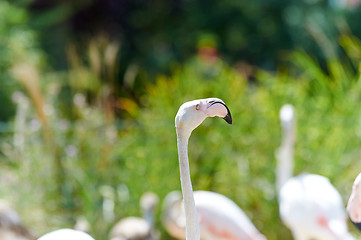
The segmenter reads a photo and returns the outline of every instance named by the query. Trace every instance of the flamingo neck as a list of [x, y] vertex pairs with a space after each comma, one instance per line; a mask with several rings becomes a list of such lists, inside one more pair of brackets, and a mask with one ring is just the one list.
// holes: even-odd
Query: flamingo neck
[[186, 240], [200, 240], [200, 233], [197, 213], [194, 200], [191, 180], [190, 175], [188, 155], [188, 144], [189, 136], [183, 136], [177, 132], [177, 141], [179, 161], [180, 172], [181, 184], [182, 191], [184, 204], [186, 219]]
[[293, 173], [293, 168], [294, 162], [293, 158], [294, 154], [294, 146], [295, 136], [293, 128], [286, 130], [285, 131], [283, 135], [282, 142], [277, 154], [277, 168], [276, 179], [278, 194], [280, 190], [286, 181], [292, 177]]
[[154, 216], [153, 218], [154, 214], [153, 211], [150, 209], [146, 209], [146, 211], [144, 213], [143, 217], [150, 227], [153, 228], [154, 224]]

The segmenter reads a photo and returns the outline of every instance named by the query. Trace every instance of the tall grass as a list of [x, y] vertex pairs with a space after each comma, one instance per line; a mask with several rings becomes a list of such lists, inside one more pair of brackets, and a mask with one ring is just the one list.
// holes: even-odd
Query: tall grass
[[[88, 62], [79, 57], [76, 48], [68, 48], [70, 70], [63, 72], [45, 72], [37, 76], [39, 84], [24, 88], [25, 95], [17, 104], [19, 111], [16, 118], [24, 118], [14, 125], [15, 137], [20, 133], [24, 140], [21, 146], [9, 141], [2, 145], [2, 162], [1, 175], [3, 179], [0, 190], [2, 195], [10, 199], [20, 210], [26, 223], [38, 234], [60, 227], [72, 227], [80, 216], [87, 218], [91, 226], [90, 233], [98, 239], [106, 239], [109, 229], [115, 220], [131, 215], [140, 215], [139, 198], [146, 191], [154, 191], [162, 199], [170, 191], [180, 189], [174, 118], [179, 107], [184, 101], [212, 96], [222, 98], [230, 108], [234, 122], [231, 127], [219, 119], [207, 119], [191, 136], [189, 149], [192, 179], [195, 190], [202, 189], [214, 191], [224, 194], [236, 202], [269, 239], [291, 239], [290, 231], [280, 222], [275, 190], [275, 151], [280, 143], [280, 128], [278, 113], [283, 104], [290, 103], [295, 106], [298, 119], [294, 174], [306, 171], [328, 176], [346, 201], [350, 193], [353, 180], [361, 168], [359, 158], [361, 151], [361, 111], [358, 107], [361, 96], [360, 69], [361, 44], [358, 39], [345, 35], [340, 42], [347, 54], [346, 58], [329, 59], [326, 69], [321, 68], [318, 62], [304, 52], [295, 52], [291, 57], [293, 68], [281, 68], [273, 74], [256, 68], [255, 81], [250, 81], [243, 75], [219, 60], [207, 65], [198, 57], [183, 66], [175, 67], [170, 76], [158, 76], [156, 83], [147, 86], [141, 99], [142, 108], [129, 98], [115, 98], [115, 77], [116, 45], [103, 39], [89, 45]], [[105, 201], [114, 201], [115, 218], [111, 219], [103, 208]], [[161, 232], [161, 239], [170, 239], [160, 224], [161, 207], [158, 207], [156, 226]], [[127, 111], [132, 118], [120, 120], [115, 118], [117, 111]], [[18, 75], [13, 76], [26, 82], [30, 74]], [[60, 166], [63, 172], [62, 180], [55, 176]], [[32, 102], [29, 108], [23, 107], [26, 102]], [[49, 140], [54, 147], [55, 153], [49, 146]], [[49, 138], [44, 131], [52, 132]], [[41, 98], [41, 105], [35, 99]], [[61, 191], [55, 191], [57, 185]], [[21, 149], [22, 154], [15, 154]]]
[[[234, 121], [233, 125], [229, 126], [216, 119], [208, 119], [195, 131], [190, 140], [190, 155], [192, 180], [195, 189], [206, 189], [219, 192], [226, 195], [238, 203], [261, 231], [271, 239], [291, 239], [289, 232], [279, 220], [275, 188], [275, 160], [274, 153], [280, 143], [280, 128], [278, 113], [283, 104], [288, 103], [295, 105], [298, 121], [294, 173], [311, 172], [327, 176], [341, 193], [345, 202], [348, 198], [353, 180], [361, 168], [359, 158], [361, 142], [359, 133], [360, 129], [360, 112], [358, 107], [360, 95], [360, 71], [357, 59], [353, 54], [344, 59], [330, 59], [327, 63], [327, 69], [321, 68], [318, 62], [304, 52], [295, 52], [291, 57], [294, 67], [274, 73], [257, 70], [256, 81], [250, 82], [237, 72], [221, 63], [214, 66], [206, 66], [196, 60], [185, 66], [175, 70], [171, 77], [159, 76], [156, 84], [148, 88], [146, 99], [147, 107], [141, 111], [137, 119], [137, 125], [121, 138], [127, 144], [118, 149], [131, 173], [130, 179], [125, 180], [127, 185], [132, 186], [130, 193], [138, 198], [142, 191], [153, 190], [162, 197], [171, 190], [180, 189], [174, 127], [174, 117], [178, 108], [183, 102], [193, 99], [215, 96], [223, 99], [230, 108]], [[344, 36], [342, 41], [345, 48], [361, 48], [352, 37]], [[170, 177], [164, 178], [164, 172], [168, 172]], [[214, 74], [215, 68], [219, 71]]]

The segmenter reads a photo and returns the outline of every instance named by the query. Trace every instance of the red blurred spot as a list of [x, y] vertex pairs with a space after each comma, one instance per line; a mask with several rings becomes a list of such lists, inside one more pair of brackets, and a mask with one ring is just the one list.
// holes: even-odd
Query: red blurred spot
[[318, 216], [317, 222], [320, 226], [325, 227], [329, 226], [328, 225], [328, 221], [326, 217], [322, 216], [320, 216], [319, 218]]
[[230, 233], [226, 231], [222, 230], [218, 230], [217, 228], [212, 225], [208, 225], [207, 227], [209, 232], [216, 236], [220, 237], [218, 238], [233, 240], [238, 240], [240, 239]]

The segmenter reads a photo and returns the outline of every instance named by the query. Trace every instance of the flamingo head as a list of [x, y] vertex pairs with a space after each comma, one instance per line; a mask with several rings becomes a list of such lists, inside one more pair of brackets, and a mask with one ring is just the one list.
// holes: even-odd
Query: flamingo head
[[295, 119], [295, 112], [294, 108], [291, 104], [287, 104], [283, 106], [282, 107], [280, 111], [280, 116], [281, 124], [284, 129], [290, 129], [292, 126]]
[[280, 118], [282, 129], [282, 136], [283, 134], [282, 144], [285, 146], [289, 146], [288, 148], [294, 144], [296, 137], [296, 128], [296, 122], [295, 111], [294, 107], [290, 104], [283, 105], [280, 111]]
[[353, 184], [352, 191], [347, 206], [347, 211], [351, 220], [361, 232], [361, 188], [360, 184], [361, 180], [361, 172], [356, 178]]
[[158, 197], [155, 193], [151, 192], [145, 192], [141, 197], [140, 202], [140, 206], [143, 211], [152, 211], [155, 209], [159, 202], [159, 198]]
[[216, 98], [205, 98], [207, 99], [202, 99], [190, 101], [182, 104], [176, 116], [175, 120], [175, 124], [178, 135], [181, 131], [189, 136], [190, 136], [191, 132], [197, 127], [208, 117], [213, 117], [217, 116], [223, 118], [227, 123], [232, 124], [232, 120], [230, 112], [228, 108], [224, 102], [220, 99]]

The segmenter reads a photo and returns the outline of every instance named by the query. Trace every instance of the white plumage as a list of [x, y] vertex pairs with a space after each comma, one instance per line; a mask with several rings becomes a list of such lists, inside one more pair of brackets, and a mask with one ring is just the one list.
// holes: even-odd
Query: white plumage
[[293, 235], [296, 240], [307, 240], [311, 239], [326, 240], [349, 240], [354, 238], [348, 232], [344, 207], [341, 196], [326, 177], [319, 175], [304, 173], [292, 178], [293, 156], [293, 150], [295, 138], [295, 112], [293, 106], [286, 105], [281, 108], [280, 116], [283, 132], [283, 137], [281, 146], [278, 151], [277, 158], [278, 162], [277, 173], [277, 187], [279, 191], [279, 203], [280, 215], [285, 225], [289, 227]]
[[121, 220], [114, 225], [110, 232], [110, 239], [113, 240], [154, 240], [158, 238], [157, 234], [154, 229], [154, 212], [159, 200], [157, 195], [148, 191], [147, 193], [143, 194], [140, 200], [140, 204], [143, 214], [143, 218], [135, 217], [127, 217]]
[[114, 225], [110, 233], [110, 240], [149, 240], [153, 239], [151, 233], [151, 228], [150, 226], [144, 219], [136, 217], [128, 217], [126, 218], [121, 220]]
[[227, 122], [231, 124], [232, 120], [229, 110], [223, 101], [217, 98], [208, 98], [206, 99], [194, 100], [181, 105], [175, 117], [175, 123], [177, 138], [177, 143], [179, 163], [181, 185], [184, 203], [186, 223], [186, 240], [200, 240], [200, 234], [198, 217], [193, 195], [193, 190], [190, 175], [188, 155], [188, 144], [192, 131], [196, 128], [208, 117], [212, 117], [216, 116], [221, 117]]
[[[195, 204], [199, 219], [201, 239], [208, 240], [237, 239], [243, 239], [264, 240], [266, 239], [256, 228], [238, 205], [228, 198], [223, 195], [214, 192], [206, 191], [195, 191], [194, 194]], [[183, 205], [180, 192], [174, 191], [167, 195], [164, 202], [164, 206], [163, 223], [169, 234], [178, 239], [185, 239], [185, 218]]]
[[361, 190], [360, 186], [361, 178], [361, 172], [356, 178], [353, 184], [352, 188], [352, 192], [348, 201], [347, 207], [347, 211], [351, 221], [357, 228], [360, 232], [361, 230]]
[[71, 229], [59, 229], [46, 234], [39, 238], [38, 240], [95, 240], [90, 235], [84, 232]]
[[[208, 117], [218, 116], [224, 119], [231, 125], [232, 119], [229, 110], [225, 104], [221, 99], [213, 98], [208, 98], [186, 102], [180, 108], [176, 116], [175, 121], [177, 137], [177, 142], [181, 183], [183, 197], [184, 215], [185, 221], [179, 216], [183, 215], [180, 207], [168, 216], [173, 216], [178, 215], [179, 219], [174, 219], [174, 224], [170, 222], [170, 226], [174, 228], [174, 235], [184, 239], [184, 234], [180, 230], [185, 228], [187, 240], [192, 240], [207, 239], [211, 240], [222, 239], [265, 239], [260, 233], [259, 238], [255, 238], [252, 234], [248, 235], [247, 231], [256, 233], [257, 231], [237, 205], [229, 199], [219, 194], [205, 191], [199, 191], [193, 192], [190, 176], [188, 154], [188, 146], [189, 138], [193, 130], [197, 127]], [[244, 231], [240, 226], [241, 222], [246, 222], [247, 226]], [[174, 194], [167, 199], [176, 200]]]

